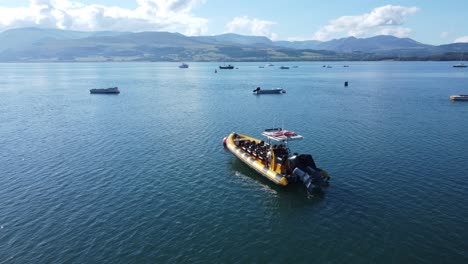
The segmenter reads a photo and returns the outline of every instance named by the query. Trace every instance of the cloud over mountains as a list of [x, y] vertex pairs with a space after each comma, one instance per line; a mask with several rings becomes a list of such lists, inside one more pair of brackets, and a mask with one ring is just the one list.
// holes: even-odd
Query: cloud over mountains
[[250, 18], [246, 16], [242, 16], [240, 17], [236, 17], [226, 25], [227, 32], [232, 33], [244, 34], [249, 35], [264, 36], [269, 38], [273, 40], [277, 40], [277, 34], [271, 32], [271, 26], [277, 24], [276, 22], [254, 18]]
[[[83, 3], [78, 0], [29, 0], [29, 4], [23, 6], [5, 7], [0, 6], [0, 32], [9, 29], [27, 27], [53, 28], [82, 31], [115, 31], [126, 32], [161, 31], [178, 32], [189, 36], [210, 35], [216, 33], [209, 30], [208, 25], [214, 23], [208, 18], [194, 14], [194, 9], [208, 3], [207, 0], [133, 0], [134, 6], [126, 8], [114, 5], [92, 4]], [[342, 16], [331, 20], [314, 32], [309, 32], [309, 36], [304, 37], [280, 35], [281, 33], [273, 30], [276, 25], [280, 28], [281, 21], [256, 18], [255, 14], [240, 16], [233, 15], [224, 26], [225, 32], [247, 35], [264, 36], [274, 40], [282, 39], [299, 40], [318, 40], [322, 41], [349, 36], [360, 37], [366, 37], [378, 35], [390, 35], [398, 37], [409, 37], [412, 31], [411, 26], [406, 22], [410, 17], [419, 12], [420, 8], [413, 6], [385, 5], [373, 9], [366, 13], [354, 15]], [[457, 38], [453, 37], [454, 42], [468, 42], [468, 37], [462, 35]], [[449, 32], [444, 32], [439, 36], [444, 39], [449, 38]]]
[[468, 43], [468, 36], [462, 36], [464, 37], [460, 37], [454, 40], [454, 43]]
[[406, 37], [411, 31], [411, 29], [402, 26], [408, 17], [419, 11], [418, 7], [409, 7], [401, 6], [387, 5], [373, 9], [370, 13], [353, 16], [343, 16], [330, 21], [328, 25], [322, 26], [314, 35], [314, 39], [321, 40], [326, 40], [337, 34], [345, 34], [348, 36], [353, 36], [358, 37], [366, 35], [373, 35], [378, 34], [393, 35], [399, 37]]
[[87, 5], [76, 1], [62, 0], [30, 0], [29, 6], [23, 7], [0, 7], [0, 30], [11, 28], [33, 26], [88, 31], [110, 30], [117, 31], [156, 31], [160, 30], [181, 32], [190, 35], [199, 35], [206, 32], [208, 20], [204, 18], [195, 16], [191, 12], [194, 7], [203, 2], [203, 0], [137, 0], [137, 7], [134, 9], [128, 9], [115, 6], [108, 6], [96, 4], [91, 4]]

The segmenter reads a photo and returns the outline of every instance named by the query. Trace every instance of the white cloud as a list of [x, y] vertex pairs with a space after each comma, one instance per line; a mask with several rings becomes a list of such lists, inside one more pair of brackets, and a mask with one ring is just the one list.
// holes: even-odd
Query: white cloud
[[460, 37], [454, 40], [454, 43], [468, 43], [468, 36], [462, 36], [464, 37]]
[[277, 40], [277, 34], [271, 32], [271, 27], [278, 23], [271, 21], [266, 20], [262, 20], [255, 18], [251, 19], [245, 15], [241, 17], [235, 17], [233, 20], [226, 24], [226, 31], [232, 33], [236, 33], [248, 35], [264, 36], [269, 38], [273, 40]]
[[449, 37], [450, 35], [450, 33], [448, 32], [441, 32], [440, 34], [440, 38], [445, 39]]
[[0, 7], [0, 30], [17, 27], [34, 26], [88, 31], [103, 30], [130, 31], [144, 31], [155, 30], [178, 31], [190, 35], [199, 35], [206, 32], [208, 20], [200, 17], [194, 16], [191, 12], [195, 6], [204, 2], [203, 0], [136, 0], [138, 6], [134, 9], [127, 9], [119, 7], [94, 4], [87, 5], [79, 2], [64, 0], [30, 0], [29, 6], [25, 7]]
[[412, 30], [410, 28], [400, 27], [384, 27], [376, 32], [378, 36], [379, 35], [390, 35], [402, 38], [403, 37], [408, 37]]
[[322, 40], [327, 40], [337, 35], [344, 34], [357, 37], [362, 36], [376, 34], [382, 34], [400, 36], [406, 36], [410, 33], [411, 29], [400, 26], [406, 22], [407, 17], [419, 11], [418, 7], [407, 7], [401, 6], [387, 5], [373, 9], [370, 13], [353, 16], [343, 16], [330, 21], [328, 25], [321, 27], [315, 34], [313, 39]]
[[289, 37], [285, 40], [290, 41], [305, 41], [310, 40], [310, 37], [299, 36], [295, 36], [293, 37]]

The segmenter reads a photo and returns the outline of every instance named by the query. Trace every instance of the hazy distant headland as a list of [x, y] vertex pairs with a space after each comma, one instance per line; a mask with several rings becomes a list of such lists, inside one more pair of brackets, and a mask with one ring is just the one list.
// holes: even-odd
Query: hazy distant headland
[[273, 41], [265, 37], [257, 36], [246, 36], [234, 34], [226, 34], [210, 36], [186, 36], [178, 33], [160, 32], [142, 32], [138, 33], [105, 31], [97, 32], [86, 32], [52, 29], [28, 28], [19, 28], [5, 31], [0, 34], [0, 62], [102, 62], [109, 61], [113, 62], [136, 61], [227, 61], [231, 62], [240, 61], [326, 61], [423, 60], [445, 61], [452, 60], [468, 59], [468, 43], [456, 43], [436, 46], [421, 43], [409, 38], [400, 38], [384, 35], [367, 38], [360, 38], [350, 37], [321, 42], [313, 40], [307, 41]]

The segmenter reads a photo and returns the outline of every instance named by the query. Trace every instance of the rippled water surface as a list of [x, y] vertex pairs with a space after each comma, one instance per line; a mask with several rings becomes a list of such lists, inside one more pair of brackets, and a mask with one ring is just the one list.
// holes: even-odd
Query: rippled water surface
[[[468, 70], [451, 68], [451, 63], [419, 62], [354, 62], [346, 69], [339, 63], [330, 63], [334, 68], [323, 68], [321, 63], [293, 63], [300, 67], [283, 70], [273, 67], [258, 68], [258, 63], [236, 63], [238, 69], [213, 72], [217, 64], [191, 63], [189, 69], [178, 69], [174, 63], [44, 64], [0, 64], [0, 263], [161, 263], [165, 262], [350, 263], [468, 263], [468, 102], [449, 102], [449, 95], [468, 92]], [[295, 130], [304, 136], [305, 140], [291, 144], [292, 150], [313, 154], [318, 165], [328, 171], [333, 178], [324, 196], [307, 199], [301, 186], [280, 188], [262, 178], [222, 148], [222, 138], [233, 131], [259, 137], [262, 129], [279, 125]], [[255, 96], [250, 92], [257, 86], [286, 88], [287, 94]], [[119, 86], [121, 95], [89, 95], [89, 88]]]

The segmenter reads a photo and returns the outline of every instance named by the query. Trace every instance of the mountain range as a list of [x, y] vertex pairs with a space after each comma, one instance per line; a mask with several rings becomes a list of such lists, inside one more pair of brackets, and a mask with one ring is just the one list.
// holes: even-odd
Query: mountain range
[[247, 36], [230, 33], [212, 36], [186, 36], [179, 33], [159, 32], [114, 32], [110, 31], [86, 32], [54, 29], [32, 28], [18, 28], [8, 30], [0, 33], [0, 61], [7, 62], [69, 61], [73, 62], [82, 61], [281, 61], [300, 60], [309, 61], [332, 60], [389, 60], [393, 59], [406, 60], [458, 60], [468, 52], [468, 43], [456, 43], [436, 46], [421, 43], [409, 38], [399, 38], [392, 36], [381, 35], [368, 38], [360, 38], [350, 37], [321, 42], [313, 40], [303, 41], [274, 41], [262, 36]]

